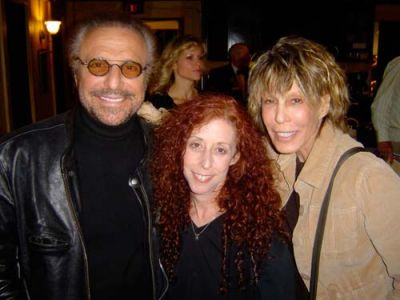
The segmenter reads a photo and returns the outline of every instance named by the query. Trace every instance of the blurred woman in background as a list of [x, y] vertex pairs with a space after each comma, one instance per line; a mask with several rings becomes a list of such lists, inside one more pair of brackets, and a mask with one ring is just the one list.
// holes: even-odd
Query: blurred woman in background
[[206, 52], [204, 45], [199, 39], [191, 35], [185, 35], [176, 38], [169, 42], [162, 52], [161, 56], [154, 68], [150, 81], [146, 100], [138, 112], [138, 114], [150, 122], [157, 125], [159, 124], [163, 115], [166, 111], [190, 100], [198, 94], [197, 84], [201, 78], [204, 71], [204, 60]]
[[173, 40], [165, 47], [158, 62], [155, 67], [153, 75], [150, 81], [149, 90], [150, 97], [149, 99], [157, 109], [161, 107], [169, 109], [181, 104], [191, 99], [198, 94], [197, 84], [201, 77], [204, 71], [204, 59], [206, 51], [202, 42], [196, 37], [189, 35], [184, 35]]

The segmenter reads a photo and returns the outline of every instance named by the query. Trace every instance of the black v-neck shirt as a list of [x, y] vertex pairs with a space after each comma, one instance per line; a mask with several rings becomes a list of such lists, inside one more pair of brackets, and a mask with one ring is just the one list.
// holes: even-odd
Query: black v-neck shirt
[[[296, 267], [287, 244], [278, 234], [274, 234], [272, 241], [271, 247], [265, 260], [263, 269], [259, 283], [256, 285], [248, 285], [244, 289], [240, 289], [235, 282], [235, 276], [237, 279], [236, 268], [233, 259], [235, 251], [232, 246], [228, 251], [231, 258], [230, 263], [230, 286], [227, 294], [220, 294], [219, 290], [221, 279], [222, 251], [222, 232], [225, 215], [221, 215], [212, 222], [200, 235], [197, 241], [192, 229], [191, 224], [188, 224], [182, 234], [182, 244], [180, 257], [176, 269], [176, 276], [175, 280], [171, 282], [167, 298], [169, 300], [259, 300], [263, 299], [284, 300], [296, 299], [295, 291], [296, 285]], [[205, 226], [199, 227], [194, 226], [196, 233], [201, 232]]]
[[[222, 252], [221, 245], [222, 222], [223, 218], [222, 215], [217, 218], [202, 232], [197, 241], [192, 230], [192, 224], [188, 224], [182, 235], [182, 247], [180, 259], [177, 266], [177, 271], [176, 282], [171, 283], [168, 295], [168, 299], [192, 299], [190, 300], [203, 299], [211, 300], [218, 299], [223, 299], [218, 294], [221, 270], [221, 261], [220, 257]], [[193, 225], [197, 233], [201, 232], [207, 225], [200, 227]]]

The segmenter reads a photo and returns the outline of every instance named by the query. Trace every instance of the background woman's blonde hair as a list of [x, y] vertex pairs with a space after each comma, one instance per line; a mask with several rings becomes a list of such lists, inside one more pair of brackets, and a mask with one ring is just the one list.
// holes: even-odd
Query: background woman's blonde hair
[[345, 119], [349, 104], [349, 97], [345, 74], [332, 55], [321, 45], [317, 43], [301, 37], [282, 37], [273, 47], [273, 48], [260, 56], [252, 67], [249, 78], [249, 111], [253, 118], [263, 131], [266, 131], [261, 116], [262, 102], [266, 94], [283, 93], [289, 91], [295, 82], [314, 107], [321, 105], [321, 97], [328, 95], [330, 98], [330, 105], [328, 115], [324, 118], [331, 121], [334, 126], [347, 132], [347, 127]]
[[202, 49], [205, 56], [205, 47], [201, 40], [194, 36], [190, 35], [184, 35], [176, 38], [169, 43], [167, 45], [162, 52], [161, 56], [158, 61], [154, 69], [154, 71], [150, 80], [149, 91], [150, 94], [161, 93], [166, 93], [171, 85], [174, 83], [173, 65], [178, 59], [178, 58], [182, 52], [193, 47], [198, 47]]

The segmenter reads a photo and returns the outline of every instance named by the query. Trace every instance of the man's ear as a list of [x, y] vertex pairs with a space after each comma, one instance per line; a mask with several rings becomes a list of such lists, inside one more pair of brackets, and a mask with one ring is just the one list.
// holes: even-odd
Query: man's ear
[[76, 72], [73, 72], [73, 78], [76, 86], [78, 86], [78, 78]]
[[323, 118], [329, 113], [330, 107], [331, 98], [330, 95], [327, 94], [321, 97], [321, 102], [319, 110], [319, 116], [321, 119]]

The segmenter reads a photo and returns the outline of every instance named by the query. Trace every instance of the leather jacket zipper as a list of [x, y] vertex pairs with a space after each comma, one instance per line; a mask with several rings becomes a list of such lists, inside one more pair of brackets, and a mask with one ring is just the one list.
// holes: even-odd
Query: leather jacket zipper
[[70, 209], [72, 212], [73, 218], [79, 235], [81, 246], [83, 250], [84, 265], [85, 275], [86, 288], [87, 296], [87, 300], [91, 299], [89, 281], [88, 261], [85, 246], [83, 242], [83, 233], [81, 228], [79, 222], [73, 202], [69, 183], [69, 177], [68, 179], [69, 174], [66, 174], [66, 170], [62, 165], [61, 167], [63, 180], [66, 191], [66, 196]]
[[168, 277], [164, 268], [162, 264], [160, 258], [159, 261], [159, 265], [162, 272], [162, 274], [164, 277], [166, 281], [166, 285], [160, 296], [161, 297], [157, 300], [162, 300], [166, 294], [168, 290], [169, 286], [169, 282]]
[[[151, 225], [150, 227], [151, 221], [151, 214], [149, 206], [150, 204], [148, 199], [147, 194], [143, 187], [141, 183], [142, 181], [142, 177], [139, 170], [137, 170], [137, 174], [140, 180], [136, 178], [130, 178], [128, 183], [134, 192], [142, 208], [142, 211], [145, 224], [146, 224], [146, 216], [147, 218], [147, 232], [148, 238], [149, 256], [151, 273], [152, 279], [153, 299], [155, 300], [157, 299], [156, 284], [154, 265], [153, 251]], [[139, 188], [145, 202], [145, 205], [142, 204], [141, 198], [136, 188]]]

